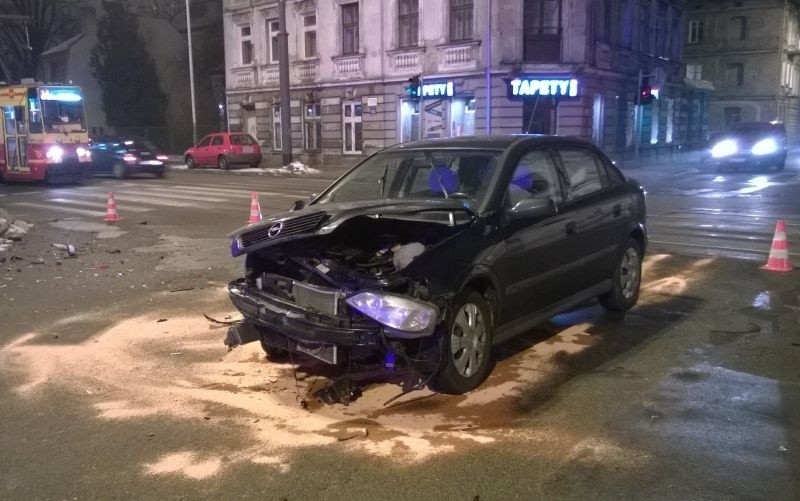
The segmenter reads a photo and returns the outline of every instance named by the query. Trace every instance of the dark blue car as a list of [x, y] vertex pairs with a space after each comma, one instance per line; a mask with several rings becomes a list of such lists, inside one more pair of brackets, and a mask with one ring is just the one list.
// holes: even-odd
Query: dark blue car
[[132, 174], [146, 173], [159, 177], [163, 177], [165, 172], [165, 166], [168, 156], [159, 153], [157, 148], [149, 141], [144, 139], [120, 137], [102, 137], [91, 140], [91, 169], [93, 174], [112, 175], [119, 179], [125, 178]]

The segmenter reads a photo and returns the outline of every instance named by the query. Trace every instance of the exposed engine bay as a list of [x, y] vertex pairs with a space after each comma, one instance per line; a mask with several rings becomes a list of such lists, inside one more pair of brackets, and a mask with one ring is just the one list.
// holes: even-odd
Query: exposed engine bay
[[[345, 369], [345, 373], [314, 395], [325, 403], [348, 403], [360, 395], [360, 386], [389, 372], [402, 379], [404, 391], [417, 389], [422, 377], [433, 372], [439, 361], [438, 342], [430, 335], [441, 320], [438, 314], [442, 301], [429, 297], [424, 278], [412, 274], [414, 260], [452, 236], [462, 231], [463, 227], [416, 218], [361, 216], [344, 221], [330, 234], [312, 234], [273, 244], [247, 254], [245, 278], [229, 291], [241, 301], [236, 305], [245, 313], [246, 323], [230, 329], [226, 344], [233, 346], [249, 340], [260, 340], [266, 352], [302, 353]], [[372, 313], [351, 302], [353, 297], [373, 293], [379, 297], [385, 293], [427, 309], [433, 315], [426, 332], [411, 334], [393, 329], [390, 321], [381, 321]], [[248, 319], [248, 306], [249, 302], [252, 313]]]

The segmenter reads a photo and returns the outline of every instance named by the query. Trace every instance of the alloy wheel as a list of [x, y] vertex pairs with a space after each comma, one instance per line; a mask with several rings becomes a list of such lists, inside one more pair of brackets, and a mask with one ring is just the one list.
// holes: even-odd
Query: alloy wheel
[[459, 374], [464, 377], [470, 377], [477, 372], [484, 362], [484, 350], [487, 338], [487, 327], [481, 311], [475, 304], [469, 303], [463, 305], [456, 315], [451, 330], [451, 337], [450, 344], [453, 363]]
[[626, 299], [630, 299], [635, 293], [638, 288], [641, 275], [641, 263], [636, 249], [629, 247], [625, 252], [620, 262], [619, 278], [620, 282], [620, 289], [623, 295]]

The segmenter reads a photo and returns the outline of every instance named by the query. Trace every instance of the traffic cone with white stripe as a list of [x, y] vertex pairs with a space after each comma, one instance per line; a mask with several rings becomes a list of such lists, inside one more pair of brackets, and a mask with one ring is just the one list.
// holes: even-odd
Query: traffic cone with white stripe
[[262, 220], [262, 215], [258, 199], [258, 194], [253, 191], [251, 199], [251, 205], [249, 222], [250, 224], [258, 222]]
[[121, 219], [117, 211], [113, 192], [109, 192], [108, 194], [107, 211], [106, 215], [105, 220], [108, 224], [111, 224], [121, 220]]
[[777, 223], [772, 245], [766, 265], [762, 266], [761, 269], [772, 271], [786, 272], [792, 270], [792, 266], [788, 263], [788, 243], [786, 238], [785, 221], [780, 219]]

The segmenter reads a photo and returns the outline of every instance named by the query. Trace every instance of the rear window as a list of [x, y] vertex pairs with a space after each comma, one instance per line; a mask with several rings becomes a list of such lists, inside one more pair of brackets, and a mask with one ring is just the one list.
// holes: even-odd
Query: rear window
[[253, 145], [257, 142], [248, 134], [236, 134], [230, 136], [230, 143], [233, 145]]

